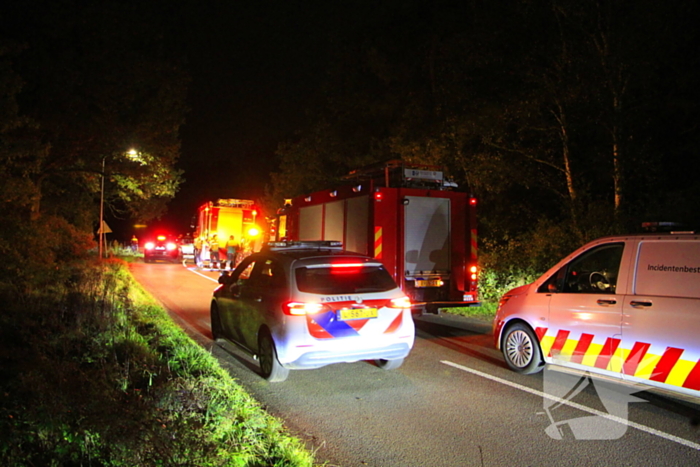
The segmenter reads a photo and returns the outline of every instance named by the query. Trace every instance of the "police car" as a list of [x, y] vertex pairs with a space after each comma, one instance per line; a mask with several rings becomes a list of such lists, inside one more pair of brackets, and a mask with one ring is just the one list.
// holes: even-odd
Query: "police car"
[[234, 271], [222, 274], [211, 302], [211, 326], [213, 338], [233, 341], [258, 359], [262, 376], [271, 381], [284, 381], [291, 369], [312, 369], [335, 363], [373, 360], [378, 367], [389, 370], [399, 367], [414, 345], [415, 329], [411, 314], [411, 304], [379, 261], [364, 255], [343, 250], [340, 242], [318, 241], [314, 242], [271, 242], [261, 251], [244, 259]]
[[692, 233], [670, 233], [606, 237], [588, 243], [562, 260], [533, 283], [509, 291], [502, 297], [494, 322], [494, 335], [496, 347], [502, 350], [507, 365], [513, 370], [525, 374], [538, 372], [548, 363], [640, 385], [696, 400], [700, 399], [700, 244], [700, 236]]

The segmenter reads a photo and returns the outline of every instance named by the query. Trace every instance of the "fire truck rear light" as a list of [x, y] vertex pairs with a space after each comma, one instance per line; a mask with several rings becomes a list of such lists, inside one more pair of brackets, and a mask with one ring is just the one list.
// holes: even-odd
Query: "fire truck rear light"
[[324, 307], [324, 305], [320, 303], [289, 302], [283, 305], [283, 312], [288, 315], [299, 316], [310, 314], [314, 314], [320, 312]]
[[375, 201], [382, 201], [383, 197], [383, 193], [381, 192], [376, 192], [375, 191], [374, 196]]
[[473, 197], [469, 199], [469, 204], [472, 206], [476, 206], [477, 202], [477, 199]]
[[153, 242], [147, 242], [144, 247], [146, 248], [144, 249], [150, 250], [148, 249], [153, 249], [155, 245]]
[[409, 298], [407, 297], [403, 297], [399, 298], [391, 299], [389, 307], [392, 308], [410, 308], [411, 306], [411, 302]]
[[177, 247], [178, 246], [174, 243], [168, 243], [166, 246], [167, 250], [175, 250]]

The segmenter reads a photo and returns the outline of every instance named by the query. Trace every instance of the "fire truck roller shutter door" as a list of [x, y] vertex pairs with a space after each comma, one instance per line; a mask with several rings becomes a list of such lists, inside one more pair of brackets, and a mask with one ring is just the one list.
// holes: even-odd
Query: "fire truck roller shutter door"
[[323, 205], [316, 205], [299, 208], [299, 241], [310, 240], [322, 240], [323, 214]]
[[372, 256], [372, 254], [368, 249], [368, 234], [367, 236], [369, 210], [368, 209], [369, 198], [367, 195], [348, 199], [346, 209], [347, 215], [344, 246], [347, 250], [367, 254]]
[[439, 271], [446, 272], [450, 270], [450, 200], [445, 198], [415, 197], [407, 196], [408, 203], [404, 204], [405, 212], [405, 269], [410, 276], [422, 272]]

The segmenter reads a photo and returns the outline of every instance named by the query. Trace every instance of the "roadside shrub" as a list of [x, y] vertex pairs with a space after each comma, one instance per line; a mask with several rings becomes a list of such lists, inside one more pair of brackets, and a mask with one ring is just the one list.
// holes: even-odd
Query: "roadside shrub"
[[121, 261], [111, 260], [71, 267], [66, 282], [32, 294], [22, 302], [7, 300], [7, 293], [0, 297], [7, 305], [0, 315], [0, 465], [25, 466], [176, 466], [312, 466], [312, 456], [298, 440], [287, 435], [280, 421], [269, 415], [222, 369], [211, 355], [188, 337], [137, 285]]
[[513, 288], [530, 283], [555, 264], [563, 257], [577, 247], [578, 238], [567, 224], [555, 224], [550, 221], [542, 220], [532, 231], [528, 232], [517, 238], [508, 237], [496, 240], [486, 240], [481, 244], [480, 267], [480, 296], [484, 303], [495, 311], [495, 305], [503, 294]]

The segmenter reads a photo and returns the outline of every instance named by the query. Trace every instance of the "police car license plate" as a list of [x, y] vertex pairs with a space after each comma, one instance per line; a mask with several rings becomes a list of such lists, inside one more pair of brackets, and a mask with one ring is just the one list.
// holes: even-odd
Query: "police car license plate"
[[417, 288], [432, 287], [440, 287], [441, 283], [441, 279], [434, 279], [432, 280], [416, 280], [415, 283], [415, 287]]
[[343, 321], [359, 319], [375, 318], [378, 316], [378, 312], [377, 308], [358, 308], [356, 309], [344, 309], [338, 310], [338, 316], [339, 320]]

